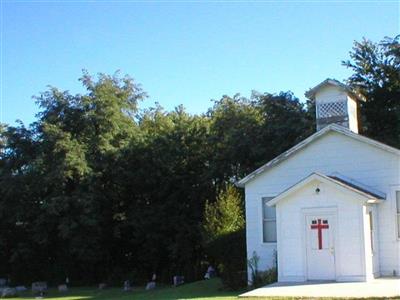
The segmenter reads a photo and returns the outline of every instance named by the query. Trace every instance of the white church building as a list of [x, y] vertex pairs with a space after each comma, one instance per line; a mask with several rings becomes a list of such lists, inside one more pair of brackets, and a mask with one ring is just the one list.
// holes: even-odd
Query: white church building
[[239, 181], [238, 186], [245, 188], [247, 251], [248, 259], [255, 253], [260, 257], [259, 270], [266, 270], [277, 264], [279, 282], [295, 281], [299, 282], [311, 280], [366, 281], [379, 276], [398, 276], [400, 272], [400, 150], [358, 134], [358, 102], [365, 100], [345, 85], [335, 80], [327, 79], [306, 93], [308, 98], [316, 102], [317, 132]]

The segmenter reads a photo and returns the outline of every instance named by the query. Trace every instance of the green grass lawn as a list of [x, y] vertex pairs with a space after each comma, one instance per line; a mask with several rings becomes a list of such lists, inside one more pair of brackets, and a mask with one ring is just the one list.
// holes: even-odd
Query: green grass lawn
[[[121, 288], [111, 288], [103, 290], [99, 290], [95, 288], [71, 288], [69, 292], [65, 293], [61, 293], [56, 290], [49, 290], [44, 299], [63, 300], [82, 300], [86, 299], [99, 300], [137, 300], [141, 299], [158, 300], [188, 299], [205, 300], [211, 299], [216, 300], [227, 300], [238, 299], [237, 296], [242, 292], [235, 292], [223, 290], [220, 280], [216, 278], [211, 280], [205, 281], [206, 280], [183, 285], [179, 287], [163, 287], [150, 291], [145, 291], [143, 287], [137, 288], [130, 292], [123, 292]], [[26, 292], [17, 298], [8, 298], [11, 299], [23, 299], [30, 300], [36, 299], [30, 292]]]
[[[237, 296], [246, 290], [236, 292], [223, 290], [219, 278], [206, 281], [200, 281], [183, 285], [179, 287], [160, 287], [151, 291], [145, 291], [143, 287], [137, 288], [130, 292], [123, 292], [121, 288], [111, 288], [103, 290], [99, 290], [94, 287], [78, 288], [73, 288], [67, 293], [61, 293], [54, 289], [49, 290], [44, 299], [61, 300], [148, 300], [176, 300], [181, 299], [210, 300], [230, 300], [239, 299]], [[306, 299], [304, 298], [280, 297], [266, 297], [264, 298], [243, 298], [247, 300], [257, 300], [266, 299], [270, 300], [277, 299], [281, 300]], [[33, 300], [35, 299], [29, 291], [16, 298], [7, 298], [13, 300]], [[325, 300], [336, 300], [340, 298], [322, 298]], [[374, 300], [378, 298], [367, 298], [370, 300]], [[400, 300], [400, 298], [390, 298], [393, 299]], [[349, 297], [345, 300], [351, 300]]]

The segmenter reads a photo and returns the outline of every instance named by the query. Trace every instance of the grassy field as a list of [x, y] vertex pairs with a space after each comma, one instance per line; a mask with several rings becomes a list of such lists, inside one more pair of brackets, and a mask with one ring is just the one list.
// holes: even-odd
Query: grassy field
[[[121, 288], [111, 288], [103, 290], [99, 290], [95, 288], [71, 288], [69, 292], [63, 294], [55, 290], [49, 290], [44, 299], [61, 300], [82, 300], [86, 299], [91, 300], [137, 300], [141, 299], [158, 300], [191, 299], [202, 300], [229, 300], [238, 299], [237, 296], [241, 293], [239, 292], [226, 291], [221, 289], [221, 283], [219, 279], [214, 279], [207, 281], [200, 281], [183, 285], [179, 287], [166, 287], [160, 288], [150, 291], [145, 291], [143, 287], [137, 288], [130, 292], [123, 292]], [[31, 300], [35, 299], [29, 291], [16, 298], [7, 298], [10, 299], [22, 299]]]

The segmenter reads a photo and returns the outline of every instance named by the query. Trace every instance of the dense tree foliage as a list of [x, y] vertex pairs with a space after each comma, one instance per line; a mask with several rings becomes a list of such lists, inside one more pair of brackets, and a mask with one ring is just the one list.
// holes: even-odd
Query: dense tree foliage
[[48, 277], [60, 280], [66, 276], [93, 279], [91, 274], [100, 274], [114, 267], [114, 248], [118, 239], [115, 230], [119, 200], [115, 195], [116, 191], [112, 175], [110, 171], [119, 159], [120, 152], [134, 139], [138, 127], [130, 116], [137, 112], [137, 102], [145, 96], [138, 86], [129, 78], [101, 75], [95, 82], [87, 73], [80, 79], [87, 90], [87, 95], [71, 95], [53, 88], [36, 98], [41, 110], [37, 121], [28, 129], [22, 125], [18, 127], [9, 127], [4, 133], [5, 146], [1, 159], [2, 163], [0, 187], [2, 197], [0, 212], [2, 216], [2, 225], [9, 227], [10, 237], [2, 239], [3, 249], [7, 249], [3, 273], [12, 275], [18, 280]]
[[[41, 111], [32, 125], [0, 126], [0, 240], [1, 254], [0, 277], [9, 276], [13, 282], [28, 283], [33, 280], [46, 280], [56, 284], [68, 276], [73, 284], [104, 281], [119, 282], [128, 278], [136, 282], [147, 280], [154, 271], [162, 281], [170, 282], [172, 275], [182, 274], [189, 280], [200, 278], [204, 273], [205, 247], [204, 226], [214, 224], [205, 231], [219, 229], [214, 245], [244, 241], [242, 212], [238, 209], [239, 194], [230, 187], [225, 194], [219, 193], [227, 186], [314, 132], [313, 105], [305, 106], [289, 92], [254, 94], [248, 99], [237, 95], [233, 97], [222, 96], [205, 115], [191, 115], [182, 106], [168, 112], [158, 105], [149, 109], [140, 109], [140, 102], [147, 95], [130, 77], [99, 75], [96, 79], [84, 72], [81, 81], [87, 92], [75, 95], [52, 88], [36, 98]], [[369, 99], [363, 106], [364, 130], [368, 135], [399, 147], [399, 40], [393, 39], [378, 45], [365, 41], [356, 44], [346, 65], [355, 71], [349, 82]], [[240, 268], [245, 268], [245, 261], [238, 258], [244, 250], [244, 242], [237, 246], [233, 260], [241, 262]], [[225, 206], [236, 216], [222, 213], [220, 208]]]
[[353, 74], [349, 79], [349, 84], [361, 93], [366, 98], [366, 102], [361, 104], [361, 121], [363, 134], [393, 146], [400, 148], [400, 40], [400, 35], [395, 38], [386, 38], [379, 43], [375, 43], [369, 40], [365, 39], [360, 42], [355, 42], [348, 61], [344, 61], [343, 64], [352, 70]]
[[[162, 280], [168, 281], [175, 274], [184, 274], [188, 280], [202, 276], [204, 255], [202, 223], [206, 200], [209, 211], [215, 205], [231, 203], [222, 194], [216, 195], [230, 182], [245, 174], [292, 145], [312, 131], [312, 122], [302, 104], [291, 93], [271, 94], [256, 94], [250, 99], [224, 96], [204, 115], [190, 115], [181, 106], [168, 113], [159, 106], [144, 110], [138, 110], [138, 104], [146, 95], [134, 81], [127, 77], [100, 75], [97, 80], [85, 73], [80, 80], [87, 91], [84, 95], [75, 95], [52, 88], [36, 98], [41, 109], [37, 121], [30, 126], [2, 127], [0, 189], [1, 195], [0, 208], [2, 231], [0, 246], [4, 249], [1, 270], [3, 276], [10, 275], [16, 282], [42, 279], [60, 281], [67, 276], [76, 282], [85, 282], [121, 280], [127, 277], [136, 280], [145, 280], [155, 271]], [[219, 228], [231, 232], [243, 227], [244, 221], [240, 211], [243, 204], [239, 193], [230, 186], [227, 191], [236, 202], [230, 207], [237, 216], [222, 213], [234, 228]]]
[[225, 182], [233, 178], [237, 179], [242, 177], [269, 160], [278, 155], [314, 132], [314, 115], [310, 115], [301, 102], [289, 92], [282, 92], [278, 94], [261, 94], [254, 92], [250, 100], [237, 94], [232, 98], [225, 96], [220, 100], [216, 102], [213, 108], [208, 113], [211, 122], [210, 129], [210, 143], [213, 153], [211, 160], [211, 171], [215, 179]]

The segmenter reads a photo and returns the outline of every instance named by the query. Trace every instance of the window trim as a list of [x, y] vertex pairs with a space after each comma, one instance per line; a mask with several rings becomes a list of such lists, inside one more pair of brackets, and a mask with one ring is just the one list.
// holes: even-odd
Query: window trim
[[[264, 218], [264, 208], [263, 206], [269, 201], [275, 197], [276, 196], [267, 196], [261, 198], [261, 242], [264, 245], [276, 245], [277, 243], [277, 226], [276, 207], [275, 210], [275, 219], [271, 218]], [[276, 235], [276, 240], [274, 241], [264, 241], [264, 223], [270, 221], [268, 222], [275, 221]]]

